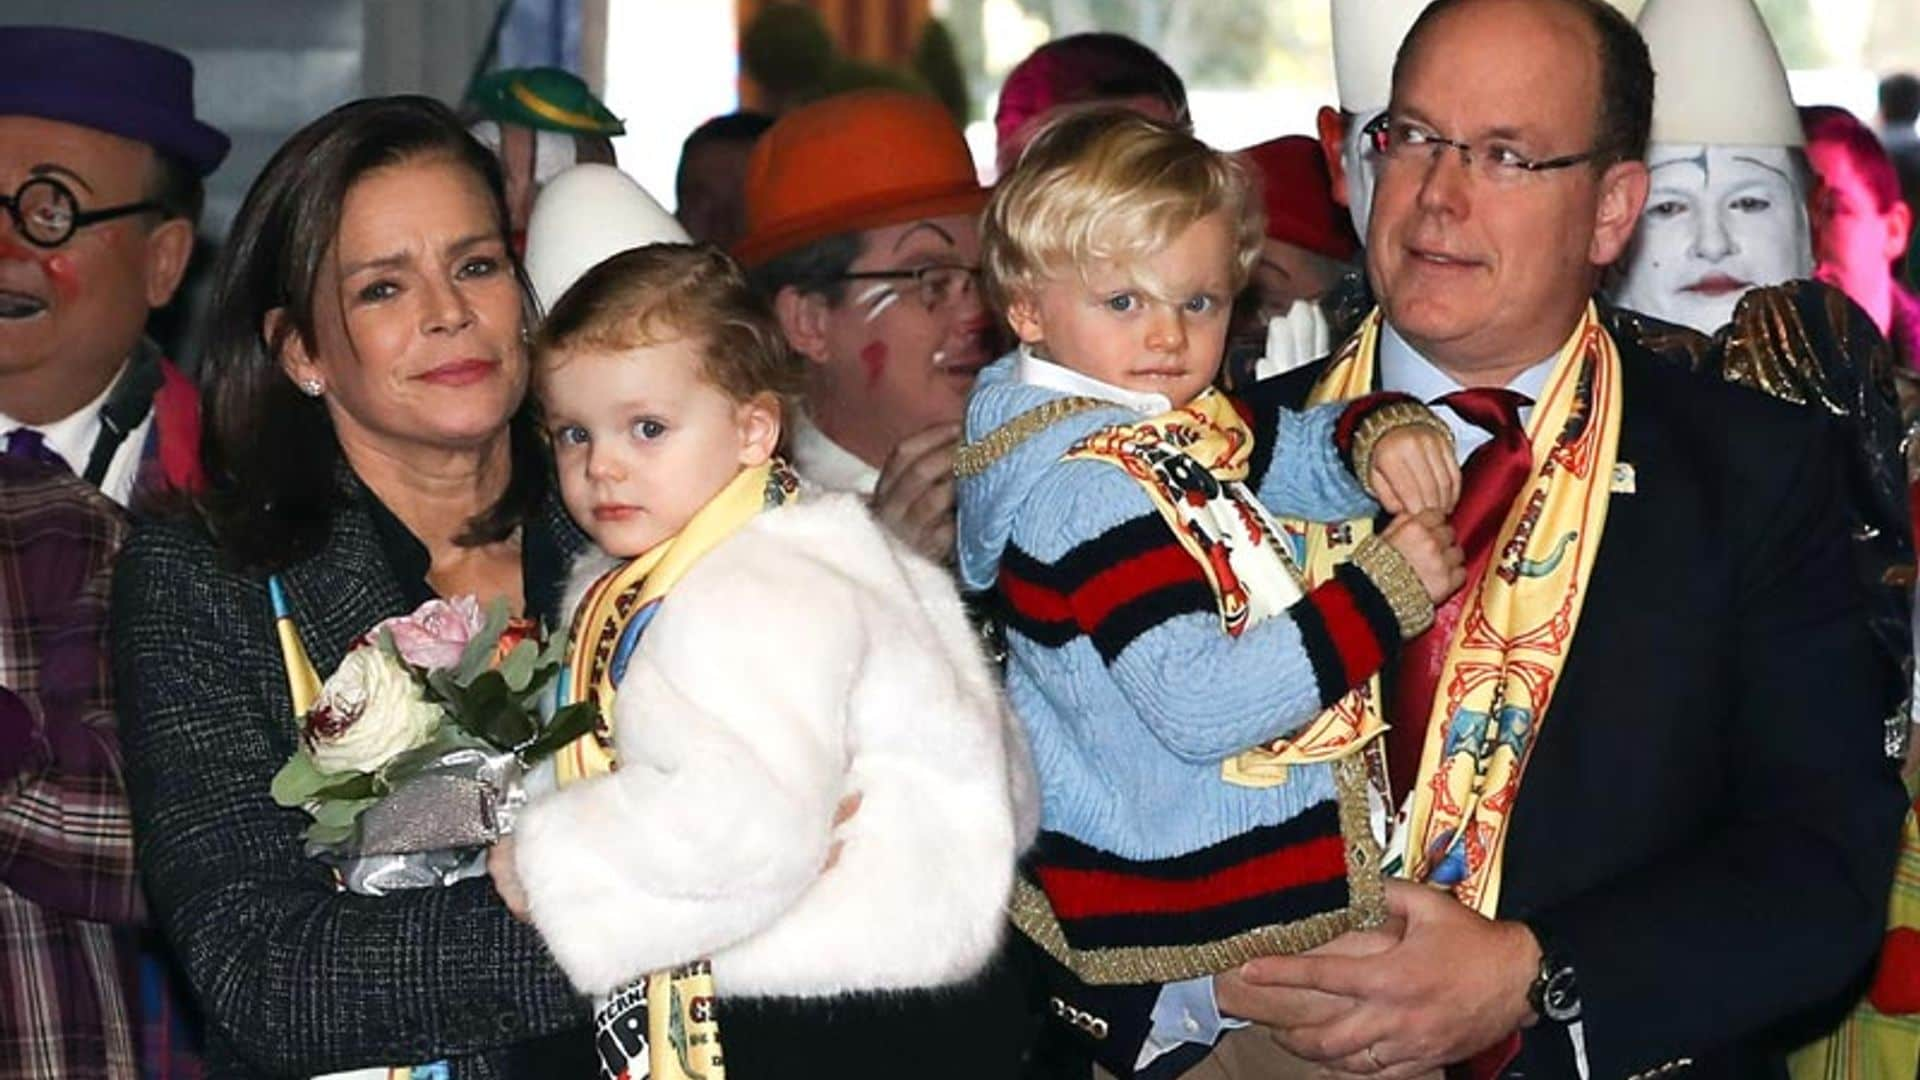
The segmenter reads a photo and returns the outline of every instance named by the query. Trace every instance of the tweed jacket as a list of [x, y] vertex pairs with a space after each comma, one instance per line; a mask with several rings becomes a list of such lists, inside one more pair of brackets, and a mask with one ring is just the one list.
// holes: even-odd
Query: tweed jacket
[[[113, 643], [137, 850], [155, 913], [176, 948], [208, 1019], [208, 1063], [211, 1076], [309, 1076], [353, 1068], [450, 1060], [456, 1078], [505, 1076], [513, 1044], [584, 1022], [585, 1009], [530, 927], [513, 919], [485, 879], [386, 897], [363, 897], [335, 891], [330, 869], [302, 854], [303, 814], [274, 804], [268, 782], [297, 747], [288, 686], [264, 577], [227, 570], [211, 539], [191, 522], [155, 521], [138, 524], [114, 576]], [[371, 495], [348, 475], [323, 549], [279, 574], [316, 672], [331, 673], [356, 637], [382, 618], [406, 613], [403, 588], [377, 538]], [[555, 497], [525, 526], [527, 543], [552, 542], [569, 555], [582, 543]], [[558, 583], [528, 582], [528, 596], [557, 595]]]

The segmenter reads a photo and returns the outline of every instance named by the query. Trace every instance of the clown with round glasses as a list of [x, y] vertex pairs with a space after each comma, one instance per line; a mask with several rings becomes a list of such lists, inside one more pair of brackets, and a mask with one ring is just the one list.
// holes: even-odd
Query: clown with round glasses
[[[108, 582], [126, 526], [113, 503], [127, 504], [139, 484], [192, 487], [198, 476], [198, 396], [192, 385], [143, 334], [150, 312], [170, 302], [191, 255], [203, 181], [228, 153], [228, 138], [194, 116], [192, 64], [174, 51], [104, 33], [60, 28], [0, 26], [0, 613], [0, 848], [10, 853], [0, 870], [0, 964], [13, 974], [0, 1008], [0, 1076], [116, 1076], [193, 1067], [186, 1034], [167, 1023], [179, 1008], [164, 990], [166, 964], [138, 935], [146, 914], [136, 873], [106, 651]], [[145, 1003], [127, 1000], [134, 969], [154, 993]]]

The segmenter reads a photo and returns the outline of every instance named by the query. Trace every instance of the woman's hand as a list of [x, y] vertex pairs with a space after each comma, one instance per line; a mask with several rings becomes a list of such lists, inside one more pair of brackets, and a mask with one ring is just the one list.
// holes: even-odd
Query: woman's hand
[[487, 868], [496, 890], [514, 916], [524, 922], [530, 922], [527, 897], [517, 873], [514, 858], [515, 845], [513, 836], [509, 835], [496, 842], [489, 851], [487, 857]]

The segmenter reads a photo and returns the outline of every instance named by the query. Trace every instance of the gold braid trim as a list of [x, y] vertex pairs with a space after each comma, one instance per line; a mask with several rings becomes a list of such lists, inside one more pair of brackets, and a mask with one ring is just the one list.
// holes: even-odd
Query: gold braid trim
[[1074, 396], [1053, 399], [1015, 416], [979, 440], [961, 446], [955, 453], [954, 472], [957, 478], [965, 479], [982, 474], [996, 462], [1029, 438], [1055, 423], [1070, 416], [1095, 409], [1123, 407], [1091, 397]]
[[1445, 436], [1450, 447], [1454, 444], [1451, 430], [1424, 405], [1414, 401], [1395, 400], [1374, 408], [1359, 421], [1353, 437], [1349, 455], [1355, 476], [1363, 486], [1368, 486], [1373, 455], [1380, 440], [1389, 433], [1403, 427], [1418, 426], [1435, 430]]
[[1417, 573], [1400, 553], [1377, 535], [1366, 537], [1352, 552], [1349, 561], [1363, 573], [1384, 596], [1399, 626], [1402, 640], [1409, 640], [1429, 628], [1435, 619], [1435, 605]]
[[1385, 919], [1385, 887], [1381, 869], [1381, 851], [1373, 836], [1368, 814], [1365, 755], [1353, 754], [1334, 763], [1337, 802], [1346, 858], [1349, 899], [1347, 907], [1287, 923], [1257, 928], [1225, 939], [1189, 945], [1073, 949], [1069, 944], [1043, 892], [1023, 877], [1017, 879], [1010, 905], [1012, 922], [1042, 949], [1088, 984], [1098, 985], [1176, 982], [1216, 974], [1261, 956], [1301, 954], [1349, 931], [1379, 926]]

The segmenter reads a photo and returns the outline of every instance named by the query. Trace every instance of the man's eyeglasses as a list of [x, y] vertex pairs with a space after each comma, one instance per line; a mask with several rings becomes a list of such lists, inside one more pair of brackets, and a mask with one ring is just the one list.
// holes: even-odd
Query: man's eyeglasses
[[159, 209], [158, 203], [147, 201], [87, 211], [80, 211], [76, 196], [63, 182], [51, 177], [42, 176], [25, 180], [11, 197], [0, 196], [0, 206], [4, 206], [17, 232], [35, 246], [51, 249], [61, 246], [80, 228], [134, 214]]
[[910, 269], [850, 272], [840, 275], [840, 280], [853, 281], [869, 280], [878, 281], [912, 282], [899, 288], [904, 292], [909, 290], [928, 312], [938, 311], [957, 301], [965, 289], [979, 290], [979, 267], [959, 265], [935, 265]]
[[1393, 119], [1389, 113], [1382, 113], [1361, 130], [1372, 150], [1386, 160], [1398, 164], [1429, 164], [1447, 149], [1458, 150], [1464, 168], [1493, 184], [1513, 184], [1537, 174], [1569, 168], [1592, 160], [1599, 152], [1598, 148], [1581, 153], [1545, 159], [1531, 159], [1499, 141], [1491, 140], [1470, 143], [1449, 139], [1417, 122]]

